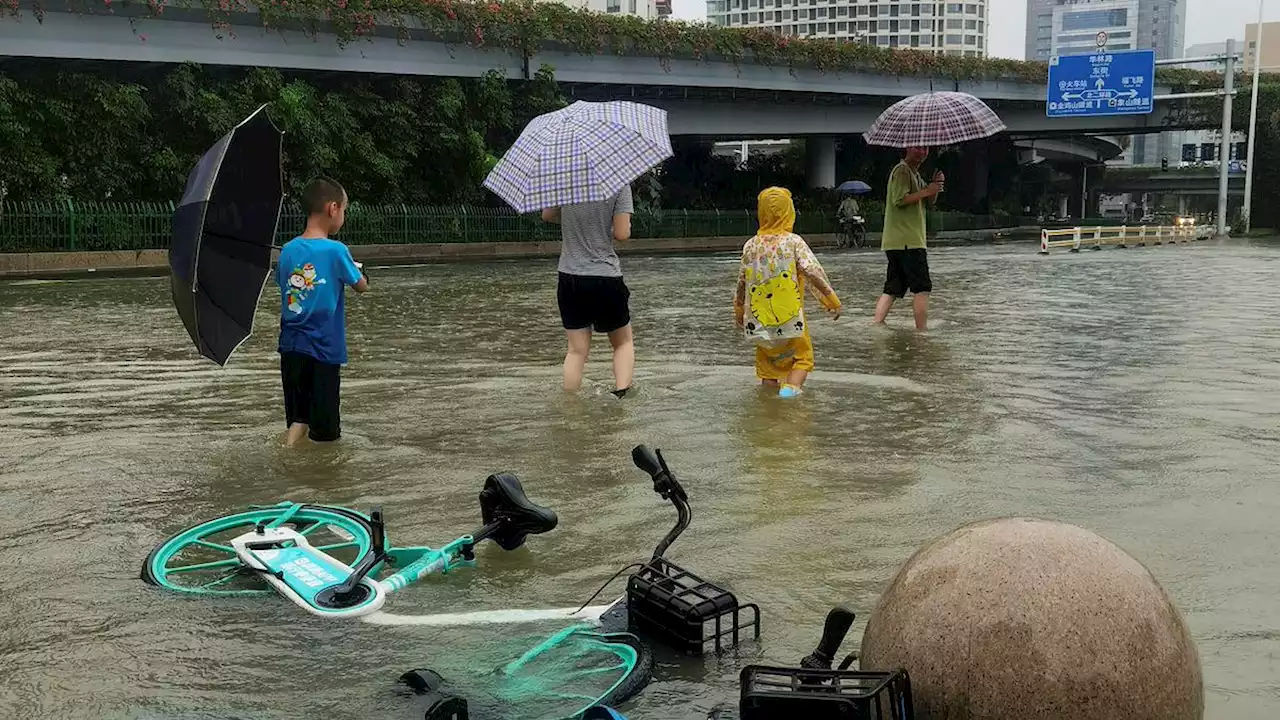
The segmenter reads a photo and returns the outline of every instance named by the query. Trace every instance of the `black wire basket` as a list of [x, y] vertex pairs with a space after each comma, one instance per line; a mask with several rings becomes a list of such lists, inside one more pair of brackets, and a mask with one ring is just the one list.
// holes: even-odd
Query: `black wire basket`
[[906, 671], [876, 672], [754, 666], [743, 668], [740, 678], [740, 720], [913, 720], [914, 714], [911, 698], [910, 681]]
[[760, 634], [759, 607], [754, 604], [741, 605], [732, 593], [659, 556], [652, 559], [629, 579], [627, 591], [630, 627], [634, 631], [658, 637], [678, 651], [688, 655], [703, 655], [711, 645], [717, 654], [738, 645], [746, 633], [758, 641]]

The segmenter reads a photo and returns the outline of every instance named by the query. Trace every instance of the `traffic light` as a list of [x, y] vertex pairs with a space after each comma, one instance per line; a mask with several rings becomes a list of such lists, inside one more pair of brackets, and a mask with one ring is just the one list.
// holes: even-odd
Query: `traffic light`
[[1162, 158], [1161, 167], [1162, 171], [1168, 171], [1169, 165], [1167, 158]]

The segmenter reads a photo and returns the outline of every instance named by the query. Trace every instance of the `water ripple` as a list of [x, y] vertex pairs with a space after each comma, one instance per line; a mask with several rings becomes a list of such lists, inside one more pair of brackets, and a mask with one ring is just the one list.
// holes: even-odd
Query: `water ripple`
[[818, 369], [801, 401], [784, 404], [753, 387], [750, 349], [731, 332], [732, 257], [627, 259], [639, 353], [637, 392], [620, 403], [608, 394], [607, 347], [596, 344], [587, 391], [569, 399], [557, 390], [561, 346], [551, 262], [377, 269], [373, 293], [349, 300], [351, 363], [343, 375], [344, 442], [285, 453], [275, 441], [282, 428], [273, 328], [276, 299], [263, 298], [256, 334], [224, 369], [198, 359], [172, 310], [165, 280], [0, 284], [0, 615], [0, 718], [306, 718], [339, 716], [400, 717], [407, 707], [389, 688], [402, 670], [424, 666], [464, 668], [501, 648], [502, 632], [323, 623], [276, 599], [202, 600], [163, 594], [137, 581], [139, 564], [155, 544], [182, 527], [247, 505], [290, 499], [385, 506], [398, 543], [439, 543], [475, 528], [479, 485], [493, 471], [517, 472], [534, 498], [557, 509], [562, 525], [517, 554], [481, 553], [483, 569], [417, 585], [390, 599], [388, 610], [411, 613], [575, 604], [620, 566], [646, 556], [673, 518], [627, 459], [635, 442], [660, 446], [689, 489], [696, 519], [670, 555], [765, 608], [765, 642], [717, 662], [661, 662], [658, 678], [633, 706], [637, 717], [701, 720], [700, 711], [735, 698], [737, 671], [749, 661], [793, 662], [811, 649], [828, 606], [843, 601], [860, 610], [859, 629], [884, 584], [919, 545], [963, 522], [992, 515], [1029, 514], [1075, 522], [1108, 535], [1151, 567], [1188, 618], [1204, 663], [1210, 718], [1232, 720], [1280, 715], [1275, 657], [1280, 648], [1274, 468], [1280, 463], [1280, 330], [1269, 303], [1280, 256], [1277, 247], [1232, 242], [1039, 258], [1022, 246], [934, 251], [934, 331], [914, 334], [904, 306], [884, 329], [866, 323], [882, 280], [882, 258], [873, 252], [822, 256], [846, 306], [846, 319], [813, 323]]

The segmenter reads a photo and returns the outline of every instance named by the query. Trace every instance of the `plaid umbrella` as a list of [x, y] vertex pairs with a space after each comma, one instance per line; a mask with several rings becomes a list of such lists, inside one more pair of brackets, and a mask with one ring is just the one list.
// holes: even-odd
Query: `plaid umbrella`
[[579, 101], [563, 109], [540, 116], [531, 121], [514, 144], [491, 170], [483, 184], [522, 214], [546, 208], [602, 200], [612, 197], [624, 187], [673, 154], [667, 127], [667, 113], [659, 108], [626, 101], [602, 102]]
[[1006, 129], [1005, 125], [989, 107], [973, 95], [959, 92], [938, 91], [908, 97], [891, 106], [878, 117], [864, 137], [868, 144], [901, 148], [916, 147], [936, 147], [989, 137]]

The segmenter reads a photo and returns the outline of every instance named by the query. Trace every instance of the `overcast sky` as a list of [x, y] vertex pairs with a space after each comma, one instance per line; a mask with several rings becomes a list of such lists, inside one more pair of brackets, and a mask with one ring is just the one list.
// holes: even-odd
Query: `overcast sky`
[[[1245, 25], [1257, 18], [1257, 0], [1188, 0], [1186, 45], [1222, 41], [1231, 36], [1243, 41]], [[991, 55], [1021, 59], [1024, 55], [1026, 0], [988, 0], [990, 23], [989, 46]], [[705, 18], [705, 0], [673, 0], [674, 15], [680, 19], [701, 20]], [[1270, 0], [1266, 8], [1265, 21], [1280, 21], [1280, 0]]]

